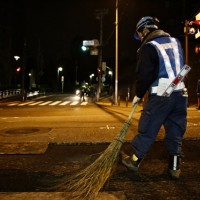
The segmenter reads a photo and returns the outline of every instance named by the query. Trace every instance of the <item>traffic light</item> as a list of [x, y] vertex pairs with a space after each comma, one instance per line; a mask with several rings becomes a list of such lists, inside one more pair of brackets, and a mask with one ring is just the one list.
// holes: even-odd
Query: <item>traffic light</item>
[[200, 45], [196, 45], [195, 47], [195, 51], [196, 55], [200, 54]]
[[21, 71], [21, 68], [19, 67], [17, 67], [16, 71], [19, 72]]
[[188, 35], [194, 35], [196, 39], [200, 37], [200, 11], [195, 17], [195, 19], [191, 21], [186, 20], [185, 23], [184, 32]]
[[81, 47], [82, 51], [86, 51], [90, 49], [89, 48], [85, 46], [83, 46]]
[[100, 74], [101, 72], [101, 70], [98, 66], [97, 71], [97, 73]]

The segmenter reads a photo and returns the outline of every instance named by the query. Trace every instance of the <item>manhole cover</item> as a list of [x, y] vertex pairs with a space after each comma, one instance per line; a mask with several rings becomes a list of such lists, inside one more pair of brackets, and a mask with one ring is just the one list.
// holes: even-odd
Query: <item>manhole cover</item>
[[4, 130], [3, 134], [10, 135], [16, 134], [19, 135], [36, 134], [35, 133], [39, 134], [37, 133], [45, 133], [50, 131], [52, 129], [50, 128], [14, 128], [12, 129]]
[[32, 133], [37, 132], [40, 130], [36, 128], [24, 128], [22, 129], [15, 129], [6, 131], [5, 133], [10, 134], [28, 134]]

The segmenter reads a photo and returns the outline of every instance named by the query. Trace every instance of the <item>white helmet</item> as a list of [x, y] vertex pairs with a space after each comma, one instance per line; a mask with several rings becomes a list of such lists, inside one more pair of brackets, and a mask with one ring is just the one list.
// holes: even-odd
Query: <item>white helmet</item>
[[136, 26], [136, 30], [134, 35], [135, 39], [140, 40], [138, 33], [138, 31], [144, 28], [150, 29], [148, 28], [157, 29], [158, 29], [159, 22], [160, 22], [157, 18], [149, 16], [144, 16], [146, 17], [142, 17], [138, 22]]

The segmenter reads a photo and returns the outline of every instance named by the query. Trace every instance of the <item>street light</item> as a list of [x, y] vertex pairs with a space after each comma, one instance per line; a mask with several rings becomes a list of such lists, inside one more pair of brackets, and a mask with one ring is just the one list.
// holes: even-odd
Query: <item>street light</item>
[[[18, 74], [21, 70], [21, 67], [17, 65], [19, 64], [16, 64], [16, 68], [17, 66], [16, 70], [17, 74], [16, 75], [15, 73], [14, 79], [15, 85], [18, 86], [17, 83], [18, 85], [17, 81], [18, 82], [17, 78], [18, 80], [18, 75], [20, 74]], [[16, 55], [17, 56], [14, 56], [15, 61], [16, 59], [16, 63], [18, 63], [17, 61], [21, 58], [20, 57]]]
[[59, 80], [59, 72], [63, 71], [63, 68], [62, 67], [58, 67], [57, 74], [58, 82]]
[[59, 72], [62, 72], [63, 70], [63, 68], [62, 67], [58, 67], [57, 72], [57, 86], [59, 89]]
[[20, 59], [20, 57], [16, 55], [15, 57], [14, 55], [14, 58], [16, 61]]
[[112, 71], [108, 71], [108, 73], [111, 77], [113, 74], [113, 72]]
[[91, 81], [92, 77], [94, 77], [94, 74], [92, 74], [89, 76]]

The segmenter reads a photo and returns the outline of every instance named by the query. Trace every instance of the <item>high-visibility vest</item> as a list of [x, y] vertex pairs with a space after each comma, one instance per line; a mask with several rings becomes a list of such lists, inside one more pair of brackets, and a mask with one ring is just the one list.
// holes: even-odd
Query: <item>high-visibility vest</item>
[[153, 87], [159, 86], [158, 85], [159, 79], [162, 78], [167, 78], [173, 80], [183, 67], [184, 65], [183, 51], [180, 43], [178, 39], [171, 37], [158, 37], [147, 43], [148, 44], [150, 44], [155, 47], [156, 50], [158, 54], [159, 60], [159, 71], [157, 79], [155, 80], [149, 89], [151, 91]]

